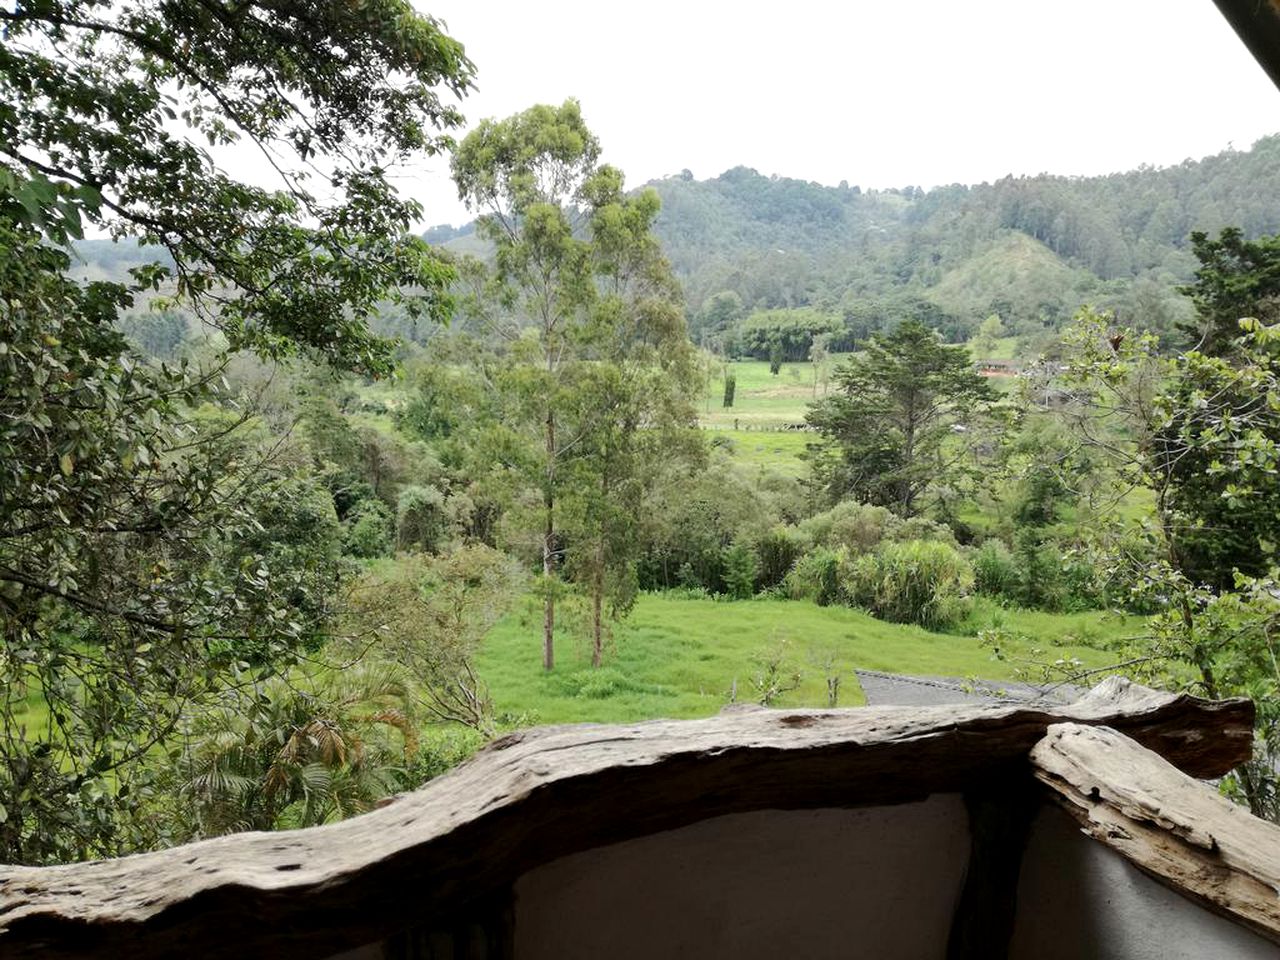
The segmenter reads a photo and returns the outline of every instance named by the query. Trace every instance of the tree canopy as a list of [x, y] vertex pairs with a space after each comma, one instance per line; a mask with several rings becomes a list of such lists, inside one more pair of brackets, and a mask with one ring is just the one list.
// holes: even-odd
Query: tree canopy
[[[148, 757], [170, 750], [193, 705], [207, 704], [230, 684], [279, 671], [324, 631], [339, 575], [339, 529], [333, 499], [305, 469], [294, 447], [262, 431], [221, 385], [225, 364], [154, 363], [136, 354], [115, 325], [136, 297], [162, 295], [223, 332], [226, 344], [274, 358], [303, 349], [336, 365], [371, 372], [388, 370], [391, 346], [369, 333], [363, 320], [384, 298], [400, 299], [409, 310], [439, 312], [451, 271], [407, 229], [418, 208], [395, 194], [386, 166], [414, 152], [442, 150], [460, 117], [438, 91], [465, 92], [473, 71], [459, 44], [403, 2], [380, 0], [354, 8], [318, 3], [74, 2], [19, 4], [0, 11], [0, 623], [0, 860], [38, 862], [124, 852], [163, 842], [168, 821], [143, 815], [158, 782]], [[76, 282], [67, 245], [89, 225], [161, 247], [168, 259], [136, 265], [130, 282]], [[217, 146], [252, 144], [279, 178], [274, 190], [241, 182], [219, 168], [202, 144]]]
[[1280, 235], [1259, 237], [1249, 241], [1238, 227], [1226, 227], [1216, 239], [1200, 231], [1191, 233], [1192, 249], [1200, 263], [1193, 282], [1180, 289], [1191, 298], [1196, 310], [1196, 322], [1184, 325], [1185, 331], [1205, 354], [1220, 355], [1230, 349], [1240, 335], [1239, 321], [1247, 316], [1271, 325], [1280, 319]]
[[571, 99], [558, 107], [540, 105], [501, 121], [485, 120], [460, 144], [452, 165], [460, 197], [481, 214], [477, 225], [496, 249], [493, 268], [472, 307], [505, 346], [495, 377], [503, 399], [504, 463], [519, 462], [523, 482], [537, 491], [538, 506], [526, 526], [537, 529], [544, 590], [543, 661], [546, 670], [554, 665], [555, 613], [560, 571], [567, 561], [589, 582], [592, 596], [595, 663], [599, 663], [603, 640], [602, 605], [608, 592], [622, 608], [634, 592], [634, 527], [641, 497], [659, 446], [674, 454], [673, 437], [691, 434], [696, 371], [677, 287], [651, 230], [659, 205], [654, 190], [626, 195], [620, 170], [597, 163], [601, 147], [582, 119], [579, 105]]
[[942, 345], [936, 334], [916, 321], [906, 321], [887, 336], [871, 338], [862, 354], [854, 355], [833, 372], [833, 393], [812, 405], [806, 419], [823, 437], [812, 449], [815, 474], [832, 501], [848, 498], [891, 507], [907, 517], [919, 512], [921, 495], [929, 486], [952, 480], [962, 444], [947, 448], [954, 429], [963, 432], [971, 428], [973, 417], [990, 405], [995, 396], [986, 381], [973, 370], [966, 348]]
[[[420, 211], [416, 203], [398, 196], [386, 170], [411, 154], [444, 150], [462, 117], [440, 93], [465, 94], [474, 72], [460, 44], [403, 0], [374, 0], [350, 9], [318, 0], [286, 4], [75, 0], [56, 4], [21, 4], [0, 12], [0, 188], [25, 210], [35, 226], [59, 240], [81, 236], [85, 223], [162, 247], [172, 261], [138, 274], [143, 286], [156, 287], [171, 270], [178, 294], [232, 343], [278, 355], [302, 344], [345, 366], [385, 371], [389, 349], [369, 334], [363, 321], [382, 298], [402, 299], [409, 310], [440, 313], [449, 271], [421, 240], [405, 232]], [[253, 146], [275, 187], [247, 184], [220, 169], [209, 149], [233, 144]]]
[[1228, 778], [1227, 789], [1240, 793], [1258, 816], [1280, 817], [1276, 764], [1280, 751], [1280, 674], [1274, 654], [1273, 636], [1280, 619], [1277, 585], [1277, 469], [1280, 464], [1280, 327], [1249, 316], [1237, 321], [1238, 335], [1227, 344], [1227, 358], [1192, 350], [1170, 358], [1159, 355], [1154, 336], [1114, 326], [1110, 316], [1083, 309], [1072, 331], [1073, 357], [1067, 374], [1076, 394], [1076, 436], [1110, 461], [1119, 479], [1144, 486], [1153, 495], [1153, 520], [1144, 521], [1142, 535], [1154, 541], [1152, 551], [1135, 551], [1119, 537], [1111, 547], [1110, 566], [1131, 576], [1133, 594], [1152, 599], [1156, 617], [1118, 651], [1135, 673], [1169, 684], [1189, 684], [1208, 697], [1247, 694], [1259, 703], [1254, 761]]

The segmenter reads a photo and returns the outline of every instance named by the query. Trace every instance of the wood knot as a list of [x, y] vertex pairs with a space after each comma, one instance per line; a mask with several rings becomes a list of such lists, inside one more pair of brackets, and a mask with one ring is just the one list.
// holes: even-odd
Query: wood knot
[[492, 741], [487, 745], [486, 749], [490, 751], [501, 751], [517, 745], [524, 740], [523, 732], [517, 731], [505, 735]]

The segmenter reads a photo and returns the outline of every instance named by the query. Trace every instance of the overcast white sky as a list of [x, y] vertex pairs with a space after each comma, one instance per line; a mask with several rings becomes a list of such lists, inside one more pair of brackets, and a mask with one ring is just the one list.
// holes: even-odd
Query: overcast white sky
[[[478, 67], [477, 89], [462, 105], [470, 123], [575, 96], [603, 144], [605, 160], [622, 168], [632, 186], [688, 168], [701, 180], [741, 163], [767, 174], [878, 187], [990, 181], [1011, 173], [1099, 174], [1202, 157], [1280, 130], [1280, 95], [1210, 0], [1079, 0], [1070, 4], [1015, 0], [898, 0], [715, 2], [651, 0], [642, 5], [580, 0], [415, 0], [420, 9], [444, 21]], [[401, 184], [425, 203], [427, 224], [470, 220], [448, 181], [448, 158], [435, 158]]]

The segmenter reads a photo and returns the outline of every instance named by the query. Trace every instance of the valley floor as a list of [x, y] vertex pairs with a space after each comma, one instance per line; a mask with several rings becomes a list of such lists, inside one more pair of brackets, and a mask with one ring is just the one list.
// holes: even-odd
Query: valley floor
[[[497, 709], [506, 722], [521, 725], [572, 722], [625, 722], [661, 717], [692, 717], [712, 715], [728, 703], [733, 690], [739, 703], [759, 701], [755, 680], [764, 672], [763, 660], [782, 650], [781, 675], [800, 674], [799, 686], [776, 701], [787, 706], [827, 706], [827, 677], [840, 676], [839, 706], [863, 704], [854, 669], [1011, 680], [1032, 663], [1074, 657], [1090, 668], [1108, 664], [1105, 640], [1137, 630], [1141, 618], [1096, 612], [1057, 615], [981, 605], [968, 625], [968, 635], [932, 633], [915, 626], [886, 623], [856, 610], [797, 601], [766, 599], [727, 601], [674, 594], [642, 595], [629, 619], [617, 625], [604, 667], [593, 671], [584, 631], [568, 631], [558, 639], [556, 669], [549, 674], [541, 669], [541, 611], [532, 604], [500, 623], [488, 637], [477, 660], [478, 671], [490, 687]], [[1002, 643], [1003, 659], [978, 641], [976, 631], [994, 627], [1020, 638]], [[572, 610], [561, 615], [572, 626]]]

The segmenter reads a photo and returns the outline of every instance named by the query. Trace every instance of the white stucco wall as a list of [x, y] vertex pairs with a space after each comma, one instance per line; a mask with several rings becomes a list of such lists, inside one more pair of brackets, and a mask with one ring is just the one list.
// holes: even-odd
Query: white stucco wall
[[965, 807], [959, 795], [938, 795], [920, 803], [848, 810], [764, 811], [713, 818], [688, 827], [588, 851], [554, 861], [523, 876], [514, 887], [517, 960], [616, 960], [690, 957], [779, 958], [876, 958], [882, 960], [942, 958], [970, 849]]
[[1280, 948], [1202, 907], [1147, 876], [1110, 849], [1084, 835], [1063, 811], [1046, 807], [1034, 825], [1021, 872], [1017, 919], [1009, 960], [1222, 960], [1277, 960]]

